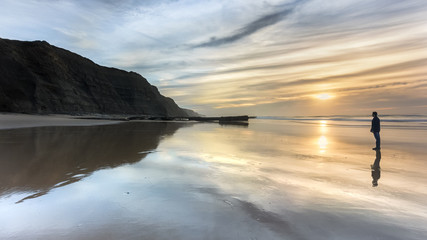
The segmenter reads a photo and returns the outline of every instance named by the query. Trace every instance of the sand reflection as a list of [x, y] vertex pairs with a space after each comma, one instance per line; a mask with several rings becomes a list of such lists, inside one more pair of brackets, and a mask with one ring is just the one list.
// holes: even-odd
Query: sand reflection
[[320, 153], [324, 153], [325, 152], [327, 148], [328, 142], [327, 138], [324, 136], [320, 136], [318, 140], [318, 142]]
[[376, 157], [374, 162], [371, 166], [372, 185], [373, 187], [377, 187], [378, 185], [378, 180], [380, 179], [381, 175], [380, 163], [381, 159], [381, 150], [379, 149], [377, 150], [376, 151]]
[[134, 163], [141, 160], [149, 153], [156, 149], [162, 137], [172, 135], [183, 124], [171, 123], [125, 123], [115, 125], [80, 127], [47, 127], [5, 130], [1, 131], [0, 138], [0, 190], [0, 196], [9, 195], [15, 193], [25, 193], [26, 196], [17, 202], [18, 203], [47, 194], [51, 189], [61, 187], [79, 181], [100, 169], [111, 168], [130, 163]]
[[[178, 129], [180, 125], [157, 123], [141, 126], [128, 124], [96, 128], [48, 128], [8, 132], [0, 131], [0, 150], [7, 154], [1, 156], [2, 164], [7, 163], [2, 170], [2, 194], [13, 190], [13, 196], [0, 198], [0, 239], [184, 239], [372, 239], [372, 236], [382, 239], [426, 239], [425, 178], [425, 146], [416, 145], [426, 135], [424, 131], [409, 145], [414, 151], [398, 151], [384, 147], [384, 173], [386, 177], [379, 180], [381, 188], [371, 188], [370, 164], [377, 165], [374, 159], [380, 153], [371, 151], [372, 137], [364, 127], [337, 126], [335, 122], [296, 122], [253, 120], [247, 128], [236, 125], [222, 126], [215, 124], [195, 124], [191, 127]], [[32, 194], [42, 194], [48, 192], [42, 197], [25, 201], [21, 204], [14, 203]], [[418, 133], [406, 129], [394, 131], [397, 135]], [[320, 154], [319, 149], [327, 150], [328, 154]], [[385, 128], [384, 136], [393, 131]], [[401, 142], [395, 142], [394, 148], [401, 146]], [[67, 183], [67, 187], [53, 189]], [[20, 161], [20, 165], [14, 168], [13, 164]], [[77, 178], [76, 184], [68, 184]], [[388, 137], [388, 144], [394, 140]], [[33, 176], [24, 177], [28, 172]], [[412, 154], [418, 151], [423, 154]]]
[[321, 153], [325, 153], [327, 149], [328, 143], [329, 143], [327, 138], [326, 135], [327, 131], [328, 133], [327, 122], [326, 120], [321, 120], [318, 125], [319, 131], [322, 135], [318, 138], [317, 142], [320, 154]]

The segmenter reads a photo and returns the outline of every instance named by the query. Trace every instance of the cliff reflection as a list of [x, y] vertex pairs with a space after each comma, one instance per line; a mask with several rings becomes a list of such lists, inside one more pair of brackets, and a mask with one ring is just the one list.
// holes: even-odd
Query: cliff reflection
[[22, 193], [28, 192], [28, 196], [17, 202], [21, 202], [27, 199], [35, 198], [48, 193], [51, 189], [64, 186], [78, 181], [96, 171], [105, 168], [113, 168], [125, 164], [138, 162], [150, 152], [156, 149], [162, 137], [174, 134], [177, 129], [189, 124], [156, 122], [134, 122], [113, 125], [82, 127], [47, 127], [6, 130], [0, 131], [0, 197], [18, 192]]

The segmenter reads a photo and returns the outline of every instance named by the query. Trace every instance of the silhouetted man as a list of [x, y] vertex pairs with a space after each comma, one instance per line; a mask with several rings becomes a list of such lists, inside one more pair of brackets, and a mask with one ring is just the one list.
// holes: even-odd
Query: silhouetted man
[[377, 115], [377, 112], [373, 112], [372, 115], [373, 117], [371, 125], [371, 130], [370, 130], [373, 134], [376, 140], [376, 147], [372, 149], [374, 150], [379, 150], [380, 148], [380, 133], [379, 135], [380, 129], [380, 120]]

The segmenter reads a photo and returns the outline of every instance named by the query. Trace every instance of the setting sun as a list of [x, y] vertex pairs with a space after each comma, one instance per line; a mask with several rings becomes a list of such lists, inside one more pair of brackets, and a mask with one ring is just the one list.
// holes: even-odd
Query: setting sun
[[326, 100], [331, 98], [333, 97], [329, 94], [325, 93], [321, 94], [316, 95], [316, 98], [322, 100]]

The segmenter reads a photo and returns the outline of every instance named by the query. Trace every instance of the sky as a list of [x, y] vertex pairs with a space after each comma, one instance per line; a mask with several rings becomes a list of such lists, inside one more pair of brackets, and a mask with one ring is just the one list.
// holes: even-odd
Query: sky
[[164, 95], [173, 98], [179, 106], [210, 116], [243, 114], [261, 116], [340, 115], [370, 115], [373, 110], [383, 114], [427, 114], [427, 0], [192, 0], [33, 0], [0, 0], [0, 38], [31, 41], [44, 40], [55, 46], [67, 49], [88, 58], [101, 65], [136, 72], [142, 75]]

